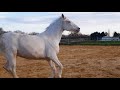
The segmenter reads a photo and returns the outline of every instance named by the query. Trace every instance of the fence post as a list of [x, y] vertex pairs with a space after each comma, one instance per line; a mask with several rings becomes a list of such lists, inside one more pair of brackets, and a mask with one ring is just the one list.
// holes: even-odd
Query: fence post
[[68, 37], [68, 46], [70, 43], [70, 39]]

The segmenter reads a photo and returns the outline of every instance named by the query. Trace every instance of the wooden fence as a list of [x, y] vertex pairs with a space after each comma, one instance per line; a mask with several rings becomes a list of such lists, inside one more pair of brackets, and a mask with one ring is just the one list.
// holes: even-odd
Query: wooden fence
[[61, 39], [60, 44], [67, 44], [70, 45], [68, 44], [78, 43], [86, 41], [90, 41], [88, 39], [80, 38], [76, 39]]

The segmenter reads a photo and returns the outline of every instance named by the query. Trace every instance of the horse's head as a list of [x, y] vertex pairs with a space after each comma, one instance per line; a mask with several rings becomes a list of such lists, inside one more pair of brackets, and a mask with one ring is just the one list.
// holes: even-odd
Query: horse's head
[[62, 17], [61, 17], [63, 21], [63, 29], [69, 31], [78, 33], [80, 30], [80, 28], [71, 21], [68, 19], [62, 14]]

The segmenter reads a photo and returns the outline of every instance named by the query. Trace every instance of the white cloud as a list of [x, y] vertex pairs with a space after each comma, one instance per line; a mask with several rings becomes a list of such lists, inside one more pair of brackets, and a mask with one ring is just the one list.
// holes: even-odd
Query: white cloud
[[7, 17], [5, 16], [0, 16], [0, 19], [5, 19]]
[[51, 16], [47, 16], [33, 17], [25, 17], [20, 19], [19, 17], [18, 22], [24, 23], [28, 24], [27, 23], [29, 24], [30, 23], [34, 24], [39, 23], [43, 23], [41, 24], [46, 23], [44, 24], [52, 22], [52, 20], [53, 20], [58, 17], [55, 16], [53, 15]]
[[0, 12], [0, 15], [4, 15], [9, 14], [9, 12]]
[[13, 31], [20, 30], [27, 33], [32, 32], [36, 32], [40, 33], [44, 31], [46, 28], [47, 24], [39, 24], [41, 25], [37, 24], [28, 24], [14, 23], [10, 23], [6, 25], [7, 24], [4, 24], [0, 25], [1, 28], [2, 26], [5, 31]]
[[8, 12], [0, 12], [0, 18], [1, 20], [6, 18], [8, 14]]
[[16, 23], [27, 24], [39, 24], [37, 23], [42, 24], [50, 23], [58, 17], [53, 15], [48, 16], [50, 15], [46, 16], [41, 16], [37, 17], [33, 16], [23, 17], [10, 17], [4, 16], [0, 16], [0, 20], [2, 20], [8, 22]]

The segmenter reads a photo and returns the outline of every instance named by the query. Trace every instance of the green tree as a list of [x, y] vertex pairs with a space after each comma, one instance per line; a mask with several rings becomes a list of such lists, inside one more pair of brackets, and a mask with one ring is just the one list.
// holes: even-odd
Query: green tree
[[120, 35], [119, 33], [115, 32], [114, 31], [113, 37], [119, 37]]
[[26, 33], [19, 30], [17, 30], [13, 32], [18, 33], [24, 34]]
[[31, 35], [36, 35], [40, 33], [33, 32], [28, 34]]

